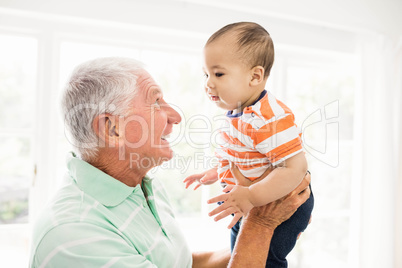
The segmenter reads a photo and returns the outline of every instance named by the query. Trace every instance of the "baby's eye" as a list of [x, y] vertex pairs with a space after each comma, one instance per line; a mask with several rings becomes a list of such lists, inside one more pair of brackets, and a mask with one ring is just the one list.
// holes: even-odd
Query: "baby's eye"
[[208, 78], [208, 74], [204, 73], [204, 78], [207, 79]]
[[220, 77], [224, 75], [223, 73], [215, 73], [216, 78], [217, 77]]

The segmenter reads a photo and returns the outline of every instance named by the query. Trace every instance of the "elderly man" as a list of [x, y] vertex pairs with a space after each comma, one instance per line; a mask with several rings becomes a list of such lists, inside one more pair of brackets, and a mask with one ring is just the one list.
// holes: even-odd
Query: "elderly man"
[[[265, 266], [266, 253], [275, 227], [288, 218], [309, 197], [308, 178], [293, 192], [284, 199], [263, 207], [253, 209], [243, 221], [242, 229], [232, 256], [228, 249], [216, 252], [191, 253], [176, 222], [165, 191], [157, 179], [151, 179], [146, 175], [150, 169], [172, 158], [173, 154], [168, 141], [164, 138], [171, 133], [173, 126], [181, 121], [180, 115], [165, 102], [162, 91], [142, 65], [135, 60], [122, 58], [101, 58], [81, 64], [75, 69], [65, 90], [62, 101], [65, 123], [78, 156], [73, 153], [69, 157], [67, 164], [68, 170], [64, 185], [58, 192], [35, 224], [30, 267], [170, 267], [227, 267], [242, 267], [246, 264], [252, 267]], [[134, 153], [141, 158], [136, 157], [137, 163], [129, 156]], [[153, 165], [141, 165], [145, 160]]]

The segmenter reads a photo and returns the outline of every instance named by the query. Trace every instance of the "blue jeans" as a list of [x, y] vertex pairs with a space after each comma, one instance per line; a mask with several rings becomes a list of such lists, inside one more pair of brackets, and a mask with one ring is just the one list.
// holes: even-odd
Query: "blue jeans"
[[[267, 260], [266, 267], [273, 268], [284, 268], [288, 267], [286, 257], [294, 247], [296, 243], [297, 237], [299, 233], [304, 231], [308, 225], [310, 218], [314, 205], [314, 197], [312, 191], [309, 199], [302, 205], [296, 211], [288, 220], [284, 222], [275, 229], [271, 242]], [[240, 220], [231, 230], [231, 250], [233, 250], [235, 243], [240, 227]], [[311, 184], [310, 187], [311, 190]]]

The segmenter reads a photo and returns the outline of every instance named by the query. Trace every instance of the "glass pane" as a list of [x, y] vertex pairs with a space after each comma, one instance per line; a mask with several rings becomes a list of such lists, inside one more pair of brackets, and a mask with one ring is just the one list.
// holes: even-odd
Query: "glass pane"
[[108, 45], [102, 45], [91, 43], [83, 43], [66, 41], [61, 43], [60, 54], [60, 88], [62, 88], [66, 82], [73, 69], [78, 65], [88, 60], [94, 59], [100, 57], [110, 57], [115, 56], [139, 58], [139, 51], [136, 49], [125, 47], [116, 46]]
[[351, 144], [346, 142], [339, 144], [339, 156], [341, 160], [336, 168], [332, 168], [308, 155], [307, 156], [309, 167], [312, 173], [312, 185], [315, 196], [318, 201], [315, 204], [315, 212], [316, 212], [322, 215], [330, 215], [335, 212], [340, 213], [348, 213], [350, 208], [351, 187], [353, 162], [353, 148]]
[[[200, 61], [200, 55], [192, 55], [188, 54], [146, 50], [141, 53], [141, 59], [147, 66], [150, 72], [162, 88], [166, 99], [182, 116], [182, 121], [179, 125], [174, 127], [170, 139], [175, 155], [173, 159], [152, 170], [150, 174], [160, 179], [164, 184], [182, 230], [186, 237], [190, 247], [193, 251], [218, 250], [229, 246], [229, 233], [226, 228], [230, 221], [228, 217], [216, 223], [208, 214], [217, 204], [207, 205], [206, 200], [221, 193], [222, 189], [218, 182], [213, 185], [202, 187], [194, 191], [192, 186], [188, 189], [184, 189], [183, 179], [192, 174], [200, 173], [211, 168], [215, 160], [212, 156], [214, 151], [213, 144], [214, 132], [219, 124], [219, 115], [223, 114], [223, 110], [219, 110], [215, 105], [208, 100], [203, 88], [204, 79]], [[208, 233], [199, 231], [208, 229]], [[214, 241], [212, 246], [210, 240]]]
[[353, 149], [351, 141], [353, 137], [353, 126], [354, 92], [355, 82], [352, 71], [348, 68], [341, 65], [328, 66], [324, 65], [320, 68], [308, 66], [292, 65], [288, 68], [287, 77], [286, 102], [295, 114], [296, 120], [303, 131], [303, 143], [309, 163], [309, 168], [314, 175], [312, 185], [322, 199], [316, 206], [315, 212], [324, 212], [349, 209], [350, 205], [350, 191], [352, 168], [351, 162]]
[[[339, 146], [340, 157], [342, 160], [337, 168], [332, 168], [315, 159], [308, 156], [309, 168], [312, 173], [312, 187], [315, 199], [315, 206], [313, 211], [312, 222], [308, 227], [299, 240], [294, 251], [293, 250], [290, 257], [295, 263], [289, 267], [321, 267], [325, 263], [325, 259], [331, 259], [331, 266], [328, 263], [328, 267], [346, 267], [344, 264], [348, 260], [350, 216], [356, 216], [350, 209], [351, 186], [352, 178], [351, 174], [352, 166], [353, 146], [348, 142], [341, 142]], [[330, 233], [331, 239], [327, 240]]]
[[311, 225], [301, 236], [293, 251], [289, 255], [289, 267], [302, 268], [306, 267], [319, 268], [324, 267], [329, 268], [348, 267], [347, 263], [348, 261], [349, 227], [349, 221], [348, 217], [340, 217], [320, 218], [313, 218]]
[[170, 139], [169, 139], [175, 153], [175, 157], [169, 161], [151, 171], [151, 174], [161, 179], [166, 187], [173, 205], [179, 215], [190, 216], [200, 212], [202, 194], [200, 190], [196, 191], [186, 190], [182, 181], [188, 175], [204, 171], [206, 169], [202, 165], [205, 159], [205, 155], [204, 151], [206, 147], [201, 144], [205, 144], [209, 147], [208, 139], [210, 135], [209, 130], [199, 134], [198, 128], [208, 129], [209, 122], [204, 112], [206, 100], [205, 94], [203, 90], [203, 75], [198, 56], [188, 54], [146, 50], [141, 52], [141, 60], [146, 64], [149, 71], [163, 90], [165, 100], [175, 108], [182, 115], [182, 123], [174, 127]]
[[28, 222], [28, 203], [29, 189], [33, 172], [31, 157], [31, 143], [29, 138], [12, 137], [6, 138], [2, 137], [0, 144], [0, 223], [23, 223]]
[[[323, 111], [320, 114], [322, 120], [335, 118], [343, 125], [339, 130], [339, 138], [351, 140], [353, 138], [354, 102], [354, 94], [355, 82], [354, 73], [345, 62], [346, 66], [340, 65], [327, 67], [325, 66], [315, 67], [295, 65], [291, 65], [288, 69], [287, 73], [286, 104], [295, 112], [296, 120], [301, 127], [310, 116], [315, 116], [318, 110]], [[323, 133], [317, 132], [307, 134], [314, 139], [321, 137]]]
[[180, 108], [186, 117], [186, 119], [194, 115], [198, 115], [205, 109], [203, 105], [207, 102], [203, 88], [203, 74], [200, 59], [197, 55], [178, 53], [146, 50], [141, 52], [141, 60], [145, 63], [147, 68], [156, 81], [162, 88], [166, 100], [174, 105], [176, 109]]
[[[298, 126], [303, 130], [303, 143], [312, 176], [312, 187], [315, 198], [315, 207], [313, 213], [313, 221], [301, 237], [290, 257], [291, 267], [347, 267], [349, 248], [349, 229], [350, 217], [354, 215], [350, 208], [352, 178], [354, 105], [355, 82], [353, 59], [346, 61], [320, 62], [312, 57], [303, 63], [290, 62], [286, 75], [286, 97], [284, 101], [294, 112]], [[330, 233], [331, 239], [327, 240]]]
[[35, 112], [34, 114], [37, 62], [37, 40], [29, 37], [6, 35], [0, 35], [0, 41], [2, 48], [0, 52], [0, 111], [3, 115], [0, 120], [0, 224], [17, 223], [24, 223], [28, 222], [28, 207], [29, 189], [33, 173], [32, 150], [31, 138]]
[[[130, 57], [138, 59], [139, 57], [139, 50], [130, 47], [116, 46], [101, 44], [78, 42], [66, 41], [61, 43], [60, 52], [60, 83], [59, 90], [61, 92], [67, 80], [76, 66], [86, 61], [100, 57], [110, 57], [114, 56], [119, 57]], [[58, 180], [61, 181], [66, 169], [66, 157], [68, 152], [73, 150], [65, 132], [64, 122], [60, 115], [59, 117], [58, 124], [58, 131], [59, 135], [58, 137], [56, 154], [57, 156], [57, 166], [56, 170]], [[56, 107], [60, 107], [59, 103]]]
[[36, 82], [37, 46], [37, 41], [31, 38], [15, 36], [0, 35], [0, 45], [1, 43], [0, 57], [0, 113], [7, 116], [0, 117], [0, 129], [20, 128], [31, 128], [33, 125], [33, 107]]

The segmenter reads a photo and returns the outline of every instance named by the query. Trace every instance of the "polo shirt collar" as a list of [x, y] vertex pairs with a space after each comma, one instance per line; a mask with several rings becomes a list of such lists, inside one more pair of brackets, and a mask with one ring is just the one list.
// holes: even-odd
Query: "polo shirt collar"
[[142, 195], [141, 185], [130, 187], [93, 166], [79, 158], [72, 152], [68, 155], [67, 164], [70, 176], [74, 179], [81, 190], [94, 198], [104, 205], [110, 207], [116, 206], [123, 202], [128, 196], [134, 192], [137, 192]]
[[236, 114], [233, 114], [233, 111], [228, 111], [226, 114], [227, 117], [232, 118], [236, 118], [242, 116], [244, 111], [245, 111], [251, 107], [258, 103], [261, 99], [267, 95], [267, 90], [264, 89], [256, 100], [250, 105], [244, 108], [243, 111], [240, 112]]

